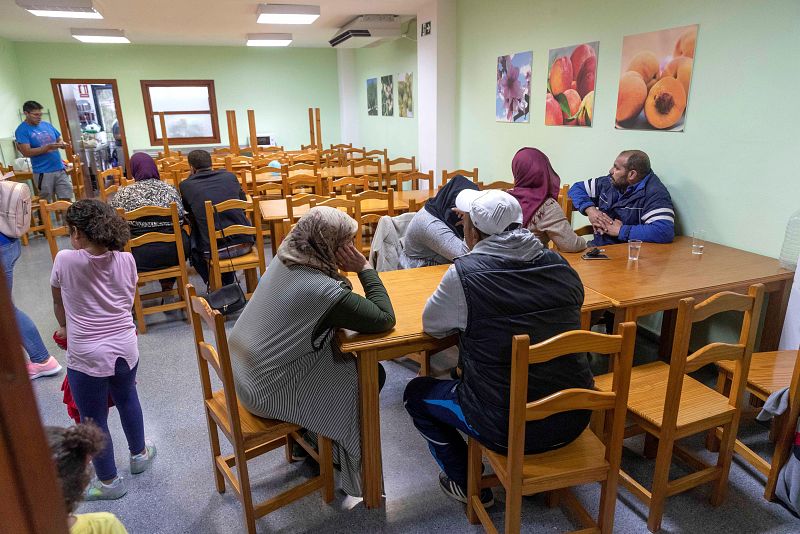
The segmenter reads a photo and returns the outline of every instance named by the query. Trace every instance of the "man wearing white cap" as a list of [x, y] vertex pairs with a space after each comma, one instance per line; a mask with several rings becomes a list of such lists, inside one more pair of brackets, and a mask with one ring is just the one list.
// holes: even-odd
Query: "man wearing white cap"
[[[500, 190], [475, 191], [466, 189], [457, 195], [456, 206], [464, 226], [465, 241], [471, 252], [455, 259], [426, 305], [423, 315], [423, 330], [439, 339], [458, 332], [460, 358], [464, 368], [460, 380], [441, 380], [420, 376], [409, 383], [404, 393], [404, 403], [416, 427], [427, 441], [432, 454], [442, 470], [439, 476], [440, 486], [447, 495], [466, 503], [467, 446], [459, 431], [475, 438], [489, 448], [503, 454], [507, 453], [512, 336], [527, 333], [534, 344], [560, 333], [580, 327], [580, 309], [584, 296], [582, 284], [576, 272], [556, 253], [545, 248], [534, 235], [522, 227], [522, 210], [516, 198]], [[564, 389], [592, 387], [594, 381], [584, 355], [566, 355], [546, 363], [530, 366], [528, 400], [532, 401]], [[526, 427], [526, 453], [530, 454], [558, 448], [570, 443], [584, 430], [589, 420], [589, 412], [573, 411], [554, 415], [540, 421], [529, 422]], [[481, 491], [481, 500], [486, 507], [494, 503], [491, 488]]]

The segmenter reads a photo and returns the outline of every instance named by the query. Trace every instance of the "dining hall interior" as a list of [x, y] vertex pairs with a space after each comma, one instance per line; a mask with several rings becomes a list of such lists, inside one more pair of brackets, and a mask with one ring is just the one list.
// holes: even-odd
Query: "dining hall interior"
[[[798, 532], [800, 376], [800, 216], [793, 168], [800, 108], [792, 103], [800, 74], [789, 59], [800, 46], [800, 4], [796, 0], [677, 2], [514, 0], [281, 0], [277, 2], [189, 0], [6, 0], [0, 6], [0, 256], [6, 275], [0, 294], [3, 385], [0, 389], [0, 494], [5, 504], [0, 533], [418, 532]], [[414, 412], [412, 395], [423, 379], [489, 389], [474, 417], [502, 413], [500, 446], [472, 428], [464, 397], [458, 442], [468, 460], [461, 484]], [[138, 430], [131, 430], [129, 404], [104, 382], [100, 437], [81, 465], [76, 499], [58, 462], [81, 416], [90, 379], [118, 376], [123, 363], [137, 394]], [[515, 232], [564, 273], [539, 286], [528, 278], [517, 288], [482, 283], [476, 256], [498, 235]], [[102, 249], [126, 265], [126, 306], [113, 320], [103, 315], [117, 302], [87, 267], [68, 275], [68, 251], [93, 254], [94, 233], [122, 226], [125, 238]], [[531, 398], [535, 366], [573, 357], [594, 379]], [[423, 215], [456, 237], [459, 254], [413, 258], [410, 229]], [[560, 412], [587, 414], [578, 434], [546, 450], [530, 451], [531, 425], [552, 420]], [[263, 384], [242, 374], [265, 369], [279, 355], [295, 362], [327, 357], [331, 366], [290, 387], [278, 380], [310, 368], [270, 367]], [[79, 332], [88, 332], [114, 356], [105, 376], [81, 364]], [[553, 233], [535, 230], [530, 199], [553, 210], [579, 247], [567, 247]], [[540, 196], [521, 193], [520, 154], [541, 163], [549, 180]], [[479, 208], [485, 200], [519, 212], [519, 220], [487, 232]], [[372, 328], [333, 318], [349, 298], [374, 311]], [[473, 366], [478, 351], [503, 331], [501, 368]], [[167, 246], [171, 265], [142, 269], [143, 247]], [[348, 234], [319, 267], [317, 243], [332, 229]], [[161, 205], [141, 204], [133, 191], [154, 182], [170, 198]], [[197, 177], [229, 179], [235, 194], [219, 200]], [[543, 303], [577, 294], [567, 321]], [[124, 329], [134, 357], [109, 349], [114, 329]], [[459, 303], [434, 306], [448, 279], [458, 285]], [[463, 313], [461, 325], [436, 334], [430, 325]], [[87, 294], [104, 304], [82, 317], [70, 298], [87, 306]], [[662, 203], [631, 204], [658, 184]], [[536, 307], [527, 326], [511, 310]], [[316, 282], [327, 288], [318, 296], [299, 295]], [[621, 163], [629, 181], [621, 190], [614, 180]], [[104, 530], [86, 530], [90, 515], [104, 521]], [[36, 133], [44, 124], [53, 135], [40, 146]], [[325, 429], [349, 424], [347, 438]], [[274, 404], [257, 413], [266, 394]], [[644, 153], [646, 172], [633, 169]]]

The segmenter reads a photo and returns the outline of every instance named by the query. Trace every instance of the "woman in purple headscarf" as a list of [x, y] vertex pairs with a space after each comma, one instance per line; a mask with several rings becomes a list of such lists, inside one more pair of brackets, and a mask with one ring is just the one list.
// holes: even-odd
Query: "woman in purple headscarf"
[[519, 201], [523, 212], [523, 225], [538, 237], [546, 247], [551, 239], [561, 252], [575, 252], [585, 249], [587, 245], [584, 239], [576, 234], [557, 201], [560, 188], [560, 178], [553, 169], [546, 155], [536, 148], [521, 148], [512, 159], [512, 171], [514, 178], [514, 188], [507, 191]]
[[[112, 207], [130, 211], [146, 206], [169, 207], [173, 201], [177, 204], [180, 220], [184, 219], [184, 211], [180, 195], [174, 187], [162, 181], [156, 164], [152, 157], [143, 152], [137, 152], [130, 159], [130, 168], [134, 183], [119, 189], [110, 202]], [[169, 243], [152, 243], [131, 249], [139, 272], [143, 272], [157, 270], [176, 265], [178, 260], [176, 247]], [[150, 232], [173, 233], [171, 218], [162, 217], [149, 217], [129, 222], [132, 238]], [[175, 278], [161, 280], [162, 291], [173, 289]], [[184, 251], [185, 255], [189, 250], [188, 236], [182, 232]]]

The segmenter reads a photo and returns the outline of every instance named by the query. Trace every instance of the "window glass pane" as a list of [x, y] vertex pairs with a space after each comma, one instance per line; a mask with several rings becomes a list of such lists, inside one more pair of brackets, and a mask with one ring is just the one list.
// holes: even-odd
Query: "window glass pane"
[[[185, 114], [183, 115], [165, 115], [165, 121], [168, 135], [170, 139], [188, 138], [197, 137], [213, 137], [213, 132], [211, 114]], [[156, 137], [161, 138], [160, 118], [157, 116], [153, 117], [155, 127]]]
[[166, 111], [203, 111], [210, 110], [209, 103], [208, 87], [202, 86], [183, 86], [179, 87], [149, 87], [150, 98], [153, 112]]

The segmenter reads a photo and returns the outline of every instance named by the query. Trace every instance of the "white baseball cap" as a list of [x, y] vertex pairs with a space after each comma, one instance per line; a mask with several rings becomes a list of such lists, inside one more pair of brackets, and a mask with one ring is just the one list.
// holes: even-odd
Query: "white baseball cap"
[[465, 189], [457, 195], [455, 203], [458, 210], [468, 213], [473, 225], [484, 234], [492, 235], [504, 232], [510, 224], [517, 223], [522, 224], [523, 218], [521, 206], [515, 197], [501, 190], [486, 190], [482, 191]]

